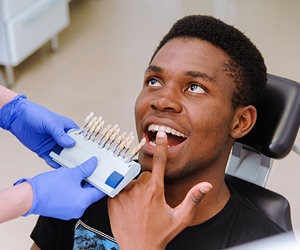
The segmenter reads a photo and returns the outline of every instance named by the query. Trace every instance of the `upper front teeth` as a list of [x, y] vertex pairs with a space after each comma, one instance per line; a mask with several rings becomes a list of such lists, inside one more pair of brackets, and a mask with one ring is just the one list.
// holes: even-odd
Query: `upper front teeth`
[[167, 133], [171, 133], [173, 135], [181, 137], [186, 138], [186, 136], [180, 132], [176, 130], [166, 126], [160, 125], [151, 124], [148, 128], [148, 131], [154, 131], [152, 132], [157, 131], [155, 132], [160, 131], [165, 131]]

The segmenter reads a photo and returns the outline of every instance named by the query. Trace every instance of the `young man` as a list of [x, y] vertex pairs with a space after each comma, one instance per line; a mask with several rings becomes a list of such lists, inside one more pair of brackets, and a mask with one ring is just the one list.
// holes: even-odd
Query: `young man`
[[185, 17], [177, 22], [163, 39], [155, 52], [145, 73], [143, 88], [136, 102], [135, 111], [137, 132], [139, 139], [146, 137], [146, 142], [139, 155], [139, 161], [143, 170], [139, 178], [133, 181], [118, 195], [112, 199], [104, 199], [90, 206], [79, 220], [63, 221], [41, 217], [31, 236], [35, 242], [33, 249], [78, 249], [82, 246], [95, 249], [222, 249], [283, 232], [285, 231], [268, 219], [248, 200], [224, 182], [225, 169], [231, 148], [235, 140], [247, 134], [255, 124], [257, 114], [255, 106], [267, 81], [265, 64], [261, 54], [248, 38], [236, 29], [212, 17], [198, 15]]

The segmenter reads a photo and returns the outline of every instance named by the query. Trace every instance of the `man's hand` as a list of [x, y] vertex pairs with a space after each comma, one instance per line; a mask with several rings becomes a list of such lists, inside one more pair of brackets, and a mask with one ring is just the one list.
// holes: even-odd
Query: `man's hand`
[[190, 190], [181, 204], [172, 209], [166, 202], [164, 194], [164, 178], [165, 168], [167, 161], [167, 137], [164, 131], [158, 131], [156, 138], [156, 150], [153, 159], [153, 164], [152, 173], [148, 172], [143, 172], [136, 181], [134, 180], [127, 186], [114, 198], [108, 200], [108, 209], [112, 232], [118, 244], [122, 250], [128, 250], [141, 249], [145, 250], [152, 249], [165, 249], [166, 245], [178, 234], [191, 223], [197, 204], [201, 201], [204, 196], [212, 187], [210, 183], [203, 182], [196, 185]]

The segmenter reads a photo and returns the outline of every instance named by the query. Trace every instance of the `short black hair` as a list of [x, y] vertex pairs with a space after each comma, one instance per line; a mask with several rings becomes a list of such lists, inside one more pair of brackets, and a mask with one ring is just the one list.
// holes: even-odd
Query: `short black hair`
[[209, 42], [223, 51], [230, 57], [230, 61], [224, 64], [224, 70], [226, 70], [228, 76], [232, 77], [236, 85], [236, 90], [232, 98], [232, 107], [235, 108], [242, 106], [252, 105], [257, 106], [261, 96], [261, 94], [267, 82], [267, 70], [262, 56], [260, 52], [247, 36], [233, 26], [229, 25], [214, 17], [203, 15], [189, 15], [177, 21], [170, 30], [163, 38], [152, 56], [151, 61], [157, 53], [166, 43], [175, 38], [197, 38]]

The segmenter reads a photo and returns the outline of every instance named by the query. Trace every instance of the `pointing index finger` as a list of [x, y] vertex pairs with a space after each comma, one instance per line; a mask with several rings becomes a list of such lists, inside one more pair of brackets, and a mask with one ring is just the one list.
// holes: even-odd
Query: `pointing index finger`
[[163, 131], [158, 131], [156, 137], [156, 149], [153, 158], [152, 177], [159, 181], [163, 183], [164, 179], [165, 168], [167, 163], [167, 153], [168, 147], [167, 136], [165, 132]]

